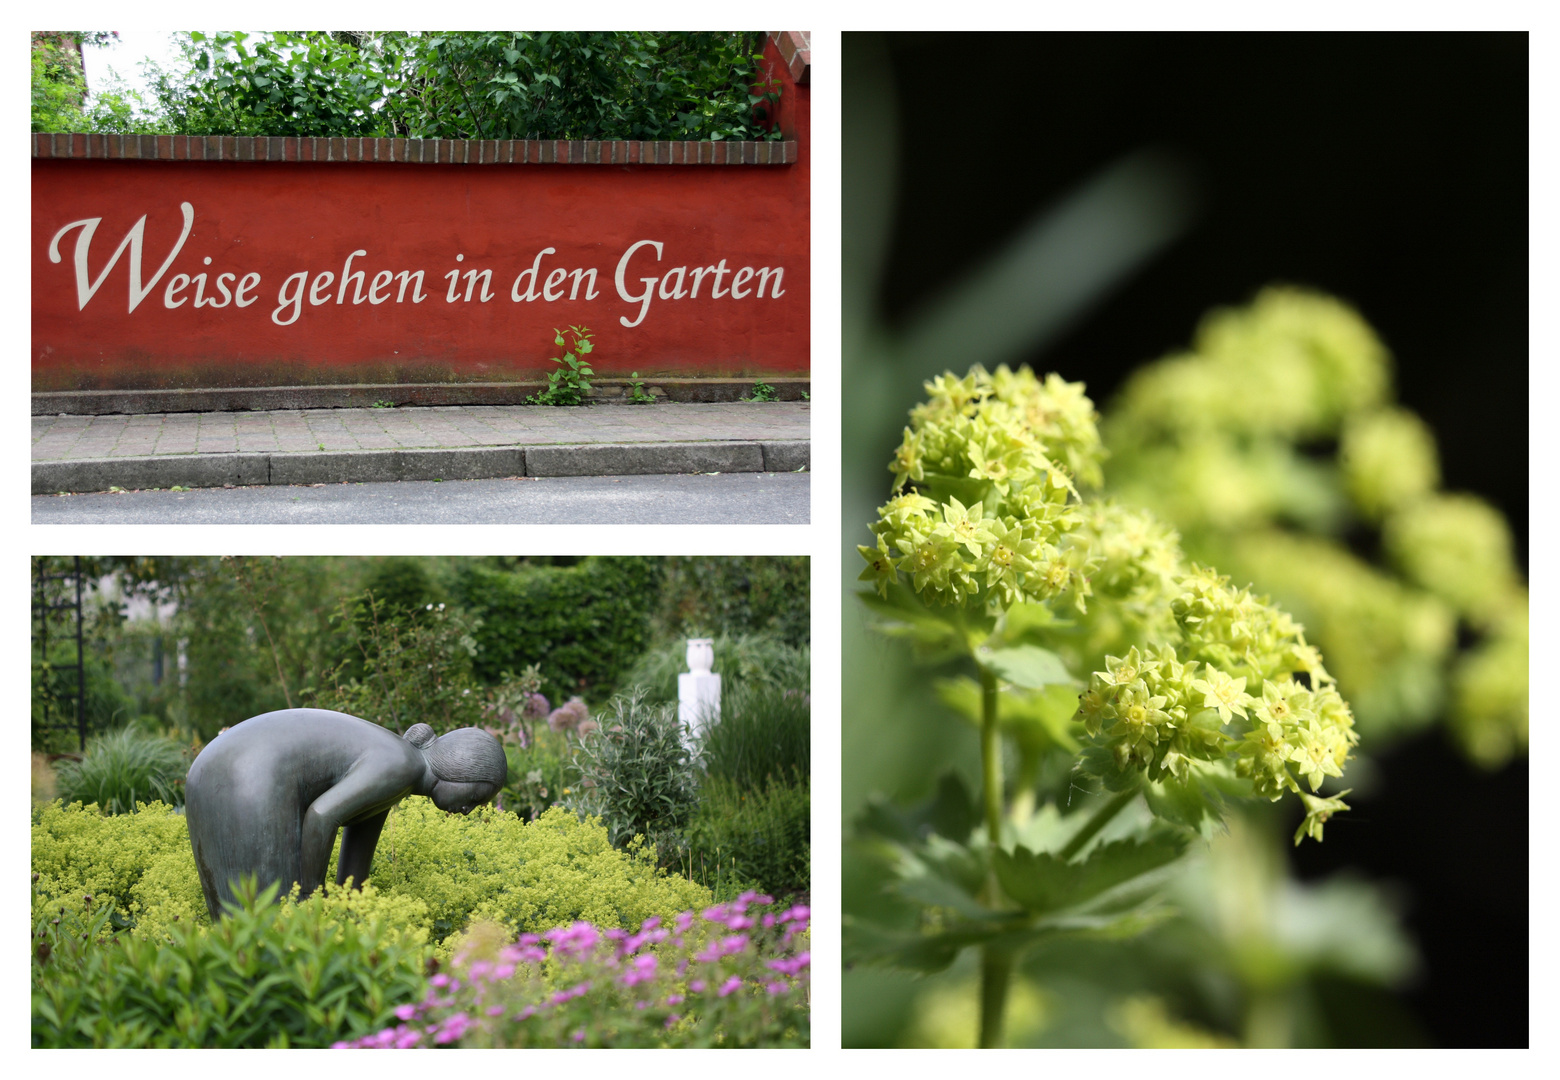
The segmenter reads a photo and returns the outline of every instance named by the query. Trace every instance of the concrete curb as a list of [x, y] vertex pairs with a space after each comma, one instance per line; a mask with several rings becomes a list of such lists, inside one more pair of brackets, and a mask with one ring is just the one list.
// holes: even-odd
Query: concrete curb
[[[525, 405], [529, 396], [546, 389], [546, 381], [491, 383], [390, 384], [290, 386], [279, 387], [60, 391], [34, 392], [31, 396], [31, 415], [99, 415], [195, 412], [238, 412], [332, 408], [366, 408], [387, 401], [398, 407], [426, 407], [456, 405]], [[713, 403], [743, 400], [762, 377], [744, 378], [665, 377], [639, 379], [643, 391], [663, 401]], [[614, 377], [596, 379], [589, 399], [592, 404], [607, 405], [627, 404], [633, 381]], [[771, 376], [767, 379], [779, 400], [798, 401], [811, 392], [809, 378]]]
[[766, 442], [689, 442], [412, 449], [345, 452], [199, 454], [45, 461], [32, 463], [32, 494], [103, 491], [113, 487], [132, 489], [398, 481], [482, 479], [515, 476], [572, 476], [801, 471], [810, 467], [810, 443], [803, 440]]

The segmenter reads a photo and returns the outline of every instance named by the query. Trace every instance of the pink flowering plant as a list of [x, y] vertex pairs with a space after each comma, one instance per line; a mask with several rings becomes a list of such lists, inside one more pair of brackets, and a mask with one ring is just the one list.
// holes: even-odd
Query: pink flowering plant
[[732, 902], [680, 914], [668, 923], [652, 916], [634, 932], [582, 922], [513, 940], [497, 925], [474, 926], [448, 969], [431, 975], [422, 1001], [397, 1008], [398, 1024], [355, 1041], [335, 1043], [337, 1048], [486, 1047], [807, 1047], [810, 1030], [809, 908], [798, 904], [781, 911], [763, 910], [773, 899], [748, 891]]

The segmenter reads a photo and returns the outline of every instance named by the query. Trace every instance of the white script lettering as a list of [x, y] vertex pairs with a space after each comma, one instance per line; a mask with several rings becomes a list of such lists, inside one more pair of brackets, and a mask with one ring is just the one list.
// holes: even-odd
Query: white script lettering
[[194, 214], [192, 203], [184, 202], [180, 204], [183, 217], [183, 226], [179, 239], [156, 273], [143, 288], [141, 270], [144, 226], [148, 215], [143, 215], [122, 240], [95, 281], [90, 280], [88, 265], [88, 249], [101, 217], [78, 220], [62, 227], [51, 240], [48, 253], [51, 262], [60, 263], [59, 241], [70, 230], [80, 227], [82, 231], [77, 240], [74, 256], [79, 311], [84, 309], [128, 246], [130, 250], [128, 312], [133, 313], [144, 298], [149, 294], [180, 252], [192, 229]]

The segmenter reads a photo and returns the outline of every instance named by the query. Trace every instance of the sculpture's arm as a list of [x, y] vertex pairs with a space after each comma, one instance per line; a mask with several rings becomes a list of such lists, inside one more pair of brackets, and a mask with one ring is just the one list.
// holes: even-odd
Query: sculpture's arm
[[360, 888], [368, 876], [374, 852], [389, 811], [385, 810], [347, 825], [343, 831], [336, 880], [338, 886], [344, 884], [349, 875], [354, 879], [355, 887]]
[[337, 829], [346, 823], [364, 816], [381, 807], [387, 809], [407, 790], [401, 778], [388, 771], [366, 767], [361, 762], [309, 806], [302, 819], [300, 894], [305, 896], [324, 883], [330, 853]]

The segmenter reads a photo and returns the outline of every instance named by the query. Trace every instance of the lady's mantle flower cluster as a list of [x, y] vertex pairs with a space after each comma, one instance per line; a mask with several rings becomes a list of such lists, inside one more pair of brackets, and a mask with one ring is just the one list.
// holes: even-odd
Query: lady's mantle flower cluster
[[811, 911], [798, 904], [782, 912], [751, 913], [752, 904], [772, 904], [772, 899], [749, 891], [733, 902], [681, 913], [667, 926], [657, 916], [646, 920], [637, 932], [598, 928], [584, 921], [505, 944], [493, 940], [497, 927], [478, 928], [454, 959], [451, 972], [432, 975], [424, 1001], [397, 1008], [398, 1025], [335, 1048], [406, 1048], [447, 1045], [498, 1047], [718, 1045], [735, 1046], [806, 1045], [810, 954], [806, 949]]
[[1060, 541], [1077, 523], [1075, 483], [1099, 484], [1101, 451], [1094, 409], [1080, 384], [1066, 382], [1051, 373], [1042, 384], [1029, 369], [998, 368], [994, 376], [978, 366], [961, 380], [948, 373], [926, 384], [929, 400], [915, 408], [891, 467], [897, 495], [879, 510], [876, 547], [858, 547], [868, 566], [862, 575], [884, 595], [902, 572], [924, 601], [941, 605], [982, 602], [1006, 608], [1023, 600], [1046, 600], [1072, 590], [1081, 604], [1087, 580], [1078, 552], [1064, 549]]
[[1130, 648], [1123, 657], [1107, 656], [1106, 670], [1093, 672], [1088, 689], [1080, 696], [1079, 715], [1091, 735], [1104, 737], [1120, 769], [1137, 768], [1156, 781], [1169, 775], [1186, 780], [1194, 761], [1217, 761], [1233, 750], [1238, 775], [1249, 778], [1257, 794], [1276, 800], [1287, 790], [1300, 795], [1309, 812], [1300, 832], [1319, 838], [1328, 815], [1346, 807], [1336, 799], [1321, 799], [1301, 789], [1302, 778], [1314, 794], [1327, 777], [1339, 777], [1357, 739], [1350, 711], [1302, 630], [1288, 615], [1209, 570], [1193, 566], [1179, 581], [1170, 608], [1176, 624], [1174, 639], [1151, 649]]
[[[961, 380], [948, 373], [927, 384], [928, 401], [914, 410], [892, 465], [895, 496], [879, 510], [875, 546], [858, 548], [869, 565], [863, 574], [885, 597], [902, 575], [927, 605], [968, 605], [996, 615], [1020, 604], [1069, 600], [1079, 613], [1071, 639], [1059, 647], [1073, 661], [1093, 667], [1109, 651], [1081, 697], [1077, 718], [1109, 751], [1118, 770], [1143, 772], [1150, 780], [1189, 779], [1195, 763], [1235, 758], [1235, 767], [1259, 795], [1275, 799], [1293, 790], [1309, 808], [1302, 833], [1320, 837], [1322, 823], [1344, 804], [1314, 795], [1327, 777], [1338, 777], [1356, 742], [1352, 714], [1301, 629], [1288, 615], [1211, 571], [1186, 563], [1177, 534], [1150, 514], [1106, 499], [1084, 503], [1075, 484], [1099, 485], [1101, 450], [1093, 407], [1080, 385], [1002, 367], [992, 376], [978, 366]], [[1305, 362], [1329, 366], [1356, 344], [1353, 323], [1333, 321], [1316, 338]], [[1288, 298], [1270, 301], [1279, 323], [1293, 315]], [[1225, 337], [1251, 344], [1226, 323], [1213, 328]], [[1322, 394], [1310, 407], [1326, 412], [1336, 404]]]

